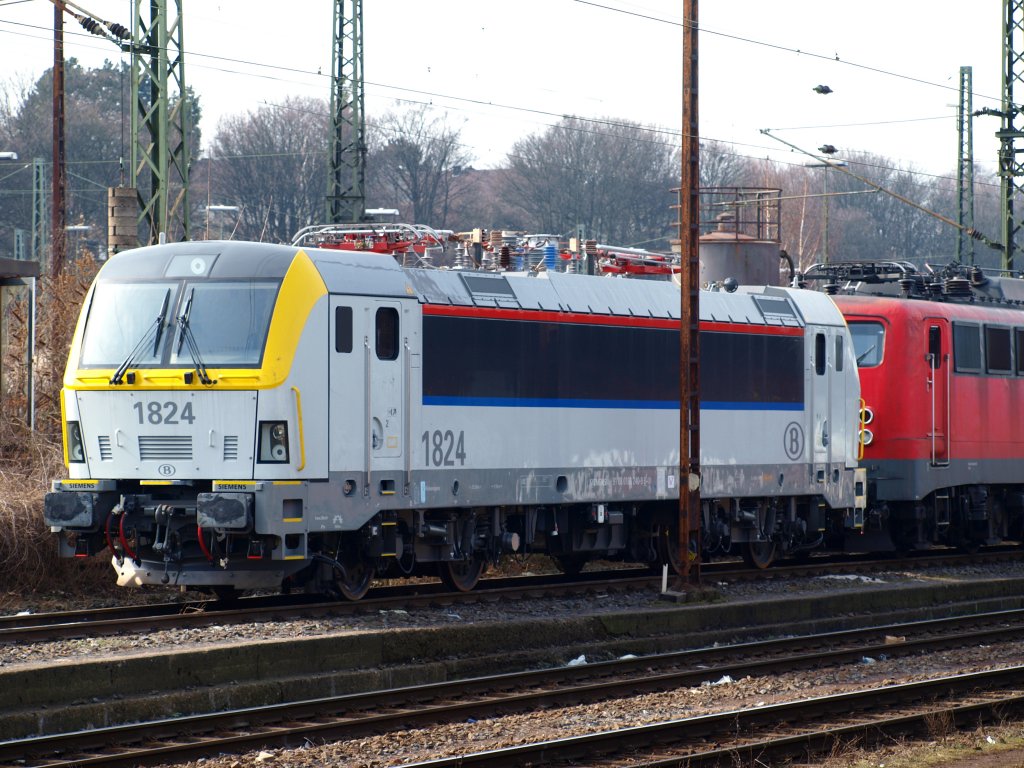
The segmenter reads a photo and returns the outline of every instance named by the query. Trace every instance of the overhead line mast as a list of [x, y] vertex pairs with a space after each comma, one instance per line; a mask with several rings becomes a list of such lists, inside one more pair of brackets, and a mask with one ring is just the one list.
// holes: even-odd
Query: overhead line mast
[[[164, 232], [171, 240], [188, 240], [190, 236], [190, 219], [188, 192], [191, 159], [188, 142], [190, 105], [185, 85], [182, 0], [134, 0], [135, 13], [132, 34], [132, 68], [131, 97], [134, 108], [131, 112], [131, 167], [141, 210], [139, 220], [143, 227], [139, 238], [142, 245], [156, 243]], [[141, 182], [148, 170], [149, 187]], [[148, 14], [144, 14], [144, 6], [148, 6]]]
[[1022, 211], [1017, 204], [1017, 199], [1024, 195], [1024, 165], [1018, 157], [1018, 152], [1024, 152], [1016, 148], [1015, 141], [1023, 136], [1020, 119], [1022, 109], [1014, 102], [1014, 87], [1023, 75], [1021, 59], [1024, 54], [1024, 0], [1003, 0], [1002, 83], [1001, 128], [996, 135], [1000, 139], [999, 160], [999, 174], [1001, 178], [1003, 263], [1004, 270], [1013, 270], [1016, 247], [1016, 239], [1022, 228]]
[[329, 179], [327, 198], [327, 221], [334, 224], [361, 222], [365, 217], [365, 163], [366, 155], [363, 62], [363, 0], [334, 0], [333, 48], [332, 61]]
[[973, 142], [972, 67], [963, 65], [960, 69], [960, 90], [958, 112], [958, 157], [957, 176], [958, 212], [957, 223], [962, 228], [958, 231], [956, 254], [957, 261], [974, 265], [974, 240], [966, 233], [974, 228], [973, 165]]
[[62, 272], [66, 255], [65, 229], [66, 221], [66, 184], [65, 97], [63, 33], [63, 5], [58, 2], [54, 4], [54, 62], [52, 72], [53, 110], [52, 111], [52, 171], [51, 190], [52, 194], [51, 213], [51, 244], [52, 250], [49, 271], [51, 276], [58, 277]]

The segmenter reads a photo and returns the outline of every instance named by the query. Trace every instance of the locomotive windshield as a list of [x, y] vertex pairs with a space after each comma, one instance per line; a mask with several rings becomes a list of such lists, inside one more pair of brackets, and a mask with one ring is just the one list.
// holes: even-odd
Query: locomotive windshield
[[[192, 299], [187, 316], [187, 327], [192, 331], [204, 364], [222, 367], [241, 367], [259, 364], [277, 291], [277, 285], [266, 283], [241, 284], [235, 283], [202, 283], [187, 287], [186, 300]], [[180, 317], [170, 360], [172, 366], [190, 366], [192, 361], [187, 342], [183, 337]], [[185, 312], [181, 309], [181, 317], [186, 317]]]
[[[125, 367], [128, 360], [133, 367], [181, 366], [192, 367], [194, 350], [205, 365], [220, 367], [250, 367], [260, 365], [279, 284], [275, 282], [175, 282], [129, 283], [105, 282], [97, 284], [86, 320], [80, 365], [84, 367]], [[185, 316], [195, 349], [185, 339], [180, 326]]]
[[882, 361], [884, 348], [884, 326], [878, 322], [860, 321], [862, 322], [849, 322], [849, 329], [851, 334], [858, 367], [874, 367], [880, 365]]
[[[169, 296], [176, 288], [170, 284], [118, 284], [102, 283], [97, 285], [90, 308], [83, 340], [81, 365], [89, 366], [118, 367], [149, 336], [157, 336], [152, 333]], [[134, 364], [141, 366], [153, 365], [159, 362], [159, 351], [156, 340], [141, 347], [134, 356]]]

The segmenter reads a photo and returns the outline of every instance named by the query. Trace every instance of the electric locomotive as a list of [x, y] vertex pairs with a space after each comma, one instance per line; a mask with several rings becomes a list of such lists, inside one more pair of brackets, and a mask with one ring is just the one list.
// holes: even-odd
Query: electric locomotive
[[980, 268], [957, 265], [922, 272], [905, 262], [841, 262], [811, 267], [804, 278], [823, 281], [848, 323], [855, 347], [865, 405], [862, 418], [863, 465], [869, 477], [868, 549], [914, 549], [939, 544], [970, 550], [1009, 539], [1020, 540], [1024, 506], [1024, 421], [1019, 404], [1024, 401], [1024, 280], [986, 276]]
[[[238, 242], [193, 242], [153, 246], [120, 253], [103, 266], [84, 302], [65, 372], [62, 407], [68, 479], [54, 481], [43, 512], [67, 557], [109, 550], [121, 585], [169, 584], [224, 593], [284, 586], [362, 597], [374, 576], [437, 573], [455, 589], [472, 589], [487, 564], [511, 553], [545, 553], [571, 573], [592, 557], [678, 565], [674, 527], [678, 516], [679, 288], [670, 281], [636, 280], [555, 272], [410, 268], [378, 253]], [[780, 288], [759, 288], [701, 294], [701, 395], [704, 540], [710, 552], [742, 552], [759, 567], [788, 552], [807, 550], [863, 525], [863, 471], [857, 467], [859, 386], [853, 344], [840, 312], [823, 293]]]

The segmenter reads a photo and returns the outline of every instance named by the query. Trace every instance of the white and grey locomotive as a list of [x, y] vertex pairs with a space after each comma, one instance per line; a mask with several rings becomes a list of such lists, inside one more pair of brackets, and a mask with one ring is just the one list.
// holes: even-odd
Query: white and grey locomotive
[[[679, 289], [674, 283], [548, 272], [411, 268], [374, 253], [235, 242], [195, 242], [144, 247], [114, 256], [100, 271], [84, 303], [66, 369], [62, 399], [68, 479], [56, 481], [45, 502], [45, 517], [69, 557], [110, 549], [120, 584], [169, 584], [224, 591], [285, 586], [362, 597], [376, 574], [436, 573], [457, 589], [472, 589], [486, 564], [510, 553], [544, 553], [572, 572], [592, 558], [677, 564]], [[764, 567], [778, 554], [809, 549], [863, 525], [863, 477], [857, 467], [860, 390], [847, 324], [829, 296], [782, 288], [748, 288], [700, 294], [703, 540], [708, 553], [733, 551]]]

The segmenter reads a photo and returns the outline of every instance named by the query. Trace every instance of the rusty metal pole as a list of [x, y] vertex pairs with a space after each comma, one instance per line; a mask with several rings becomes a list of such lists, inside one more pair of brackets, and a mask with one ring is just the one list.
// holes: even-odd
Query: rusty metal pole
[[63, 36], [63, 3], [54, 3], [54, 60], [52, 74], [53, 105], [52, 128], [52, 151], [53, 155], [51, 217], [51, 251], [50, 274], [55, 277], [60, 274], [64, 265], [65, 253], [65, 195], [66, 185], [65, 162], [65, 94]]
[[699, 328], [699, 153], [698, 92], [698, 0], [684, 0], [682, 152], [679, 231], [681, 264], [680, 283], [681, 302], [680, 325], [680, 431], [679, 554], [682, 559], [684, 585], [700, 583], [701, 524], [700, 477]]

